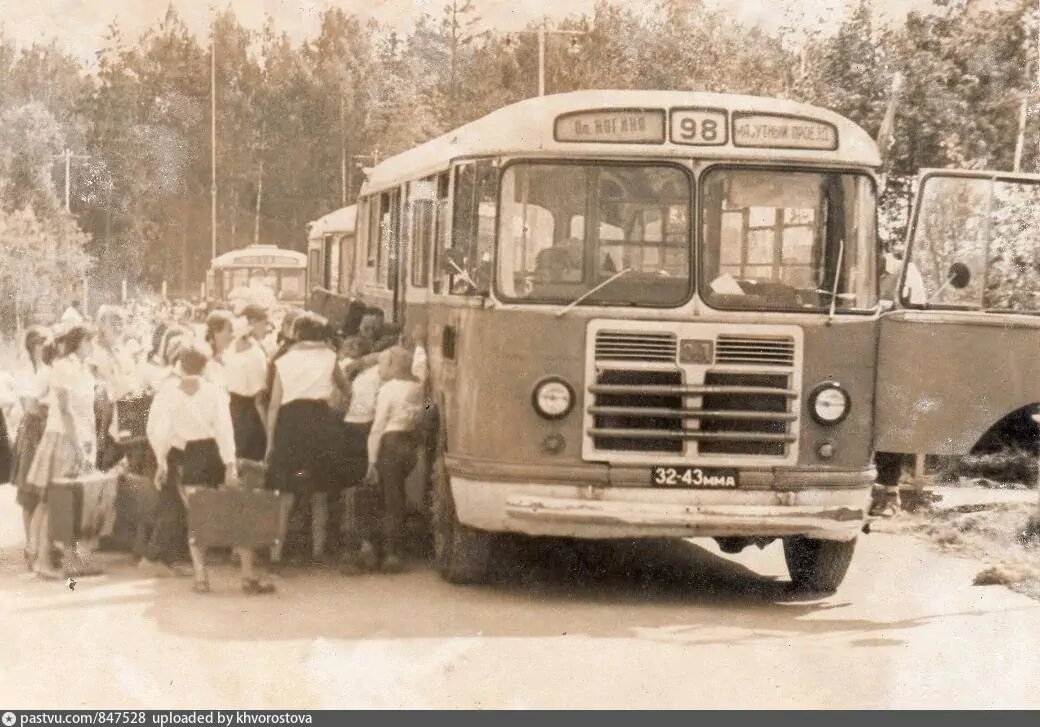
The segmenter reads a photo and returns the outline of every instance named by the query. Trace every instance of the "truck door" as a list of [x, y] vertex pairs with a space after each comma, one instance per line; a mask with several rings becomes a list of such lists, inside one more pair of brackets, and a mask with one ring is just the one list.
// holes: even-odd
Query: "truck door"
[[993, 425], [1030, 413], [1040, 399], [1040, 176], [978, 171], [926, 171], [922, 176], [908, 236], [908, 247], [897, 290], [895, 309], [881, 317], [875, 408], [875, 449], [884, 452], [935, 454], [966, 454]]

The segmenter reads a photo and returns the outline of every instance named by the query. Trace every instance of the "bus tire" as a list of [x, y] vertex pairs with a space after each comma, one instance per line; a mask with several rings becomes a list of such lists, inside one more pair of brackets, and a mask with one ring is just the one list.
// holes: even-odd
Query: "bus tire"
[[827, 593], [835, 592], [844, 579], [852, 559], [857, 540], [845, 541], [833, 541], [814, 539], [802, 536], [784, 537], [783, 544], [785, 558], [793, 586], [800, 591]]
[[494, 542], [494, 534], [467, 527], [458, 522], [450, 481], [444, 466], [443, 455], [438, 454], [433, 467], [433, 501], [432, 523], [435, 564], [442, 578], [450, 583], [461, 584], [474, 584], [484, 582], [488, 575]]

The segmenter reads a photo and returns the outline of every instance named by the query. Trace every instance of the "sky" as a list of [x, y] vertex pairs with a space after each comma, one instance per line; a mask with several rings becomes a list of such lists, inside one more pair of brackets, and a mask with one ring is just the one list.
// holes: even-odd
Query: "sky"
[[[170, 0], [0, 0], [0, 26], [6, 35], [22, 45], [54, 39], [71, 54], [89, 61], [101, 45], [109, 24], [115, 18], [127, 36], [135, 37], [163, 17]], [[439, 16], [446, 0], [173, 0], [173, 4], [190, 29], [200, 35], [205, 35], [213, 7], [231, 6], [242, 24], [259, 30], [267, 14], [275, 18], [276, 24], [298, 42], [317, 33], [321, 12], [330, 5], [406, 29], [412, 17], [424, 12]], [[798, 13], [812, 17], [814, 23], [836, 26], [854, 0], [705, 0], [710, 4], [727, 10], [746, 23], [774, 30], [783, 20], [781, 7], [788, 6]], [[484, 27], [502, 32], [523, 28], [527, 23], [544, 15], [551, 20], [574, 14], [591, 13], [596, 0], [474, 0]], [[909, 9], [928, 9], [932, 0], [874, 0], [878, 15], [883, 18], [900, 19]], [[638, 9], [646, 7], [652, 0], [620, 0]]]

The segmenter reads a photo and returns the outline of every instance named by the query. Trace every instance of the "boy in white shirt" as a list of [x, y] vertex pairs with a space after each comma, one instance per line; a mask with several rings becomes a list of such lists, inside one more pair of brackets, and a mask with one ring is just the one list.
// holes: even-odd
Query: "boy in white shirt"
[[[191, 490], [196, 487], [239, 486], [234, 434], [227, 394], [216, 385], [202, 377], [208, 358], [200, 347], [193, 345], [185, 348], [178, 359], [183, 377], [164, 386], [156, 396], [149, 415], [147, 433], [158, 463], [156, 483], [166, 490], [176, 488], [186, 506]], [[238, 551], [241, 562], [243, 591], [249, 594], [268, 594], [275, 590], [273, 584], [262, 582], [253, 574], [253, 551], [241, 547]], [[209, 592], [209, 586], [203, 553], [194, 546], [190, 546], [195, 578], [194, 590], [199, 593]]]

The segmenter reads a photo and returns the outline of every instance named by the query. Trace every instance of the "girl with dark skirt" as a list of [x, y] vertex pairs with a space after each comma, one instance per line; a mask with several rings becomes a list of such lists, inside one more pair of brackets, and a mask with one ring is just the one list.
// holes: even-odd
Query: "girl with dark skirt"
[[[336, 353], [328, 343], [329, 332], [325, 319], [313, 313], [303, 313], [296, 319], [294, 331], [297, 342], [275, 361], [275, 373], [268, 416], [268, 487], [293, 495], [295, 505], [303, 498], [309, 498], [311, 506], [312, 555], [315, 562], [324, 563], [328, 515], [328, 498], [338, 496], [342, 483], [339, 460], [342, 437], [341, 422], [329, 403], [340, 381]], [[272, 560], [279, 563], [281, 553], [276, 551]], [[287, 520], [283, 525], [283, 534], [288, 526]]]
[[44, 431], [47, 419], [47, 383], [50, 365], [55, 357], [55, 347], [49, 340], [48, 332], [43, 327], [33, 327], [28, 330], [25, 337], [25, 345], [32, 367], [32, 375], [21, 388], [19, 392], [23, 414], [16, 433], [11, 481], [17, 489], [17, 501], [22, 510], [22, 517], [26, 540], [25, 556], [27, 565], [31, 565], [28, 546], [33, 513], [39, 501], [39, 491], [29, 482], [28, 474]]
[[[157, 395], [152, 405], [148, 422], [148, 437], [159, 465], [156, 477], [162, 487], [177, 490], [186, 506], [192, 490], [197, 487], [239, 486], [233, 430], [226, 394], [216, 385], [201, 376], [207, 363], [207, 353], [197, 346], [187, 346], [179, 355], [181, 378], [178, 383], [164, 387]], [[273, 584], [259, 580], [254, 574], [252, 550], [237, 549], [241, 561], [242, 589], [246, 594], [267, 594], [275, 591]], [[204, 594], [210, 590], [203, 552], [194, 545], [189, 545], [195, 577], [194, 591]]]
[[262, 409], [267, 376], [267, 358], [261, 345], [248, 333], [244, 336], [233, 338], [233, 318], [227, 311], [213, 311], [207, 319], [207, 340], [220, 364], [219, 380], [228, 392], [237, 453], [239, 457], [255, 461], [263, 461], [266, 451], [266, 429]]

